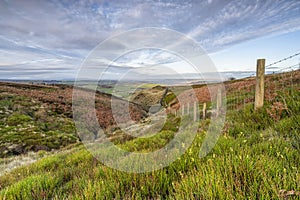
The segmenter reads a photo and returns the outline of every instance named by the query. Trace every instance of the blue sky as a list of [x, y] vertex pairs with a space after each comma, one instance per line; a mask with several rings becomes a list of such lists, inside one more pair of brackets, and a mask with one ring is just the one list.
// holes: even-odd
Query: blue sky
[[[267, 58], [267, 64], [300, 51], [300, 1], [296, 0], [277, 1], [273, 0], [259, 0], [255, 1], [243, 0], [229, 1], [223, 0], [191, 1], [170, 0], [166, 1], [142, 0], [131, 0], [126, 1], [120, 0], [105, 1], [83, 0], [68, 0], [62, 1], [56, 0], [46, 1], [0, 0], [0, 79], [53, 79], [74, 78], [81, 64], [92, 49], [104, 40], [113, 35], [136, 28], [151, 27], [168, 28], [187, 35], [196, 41], [209, 54], [219, 71], [255, 70], [255, 63], [257, 58]], [[166, 62], [165, 54], [154, 54], [150, 51], [145, 51], [139, 54], [127, 55], [125, 59], [119, 61], [127, 67], [137, 67], [132, 65], [143, 64], [147, 62], [161, 64]], [[175, 58], [168, 59], [169, 64], [180, 66]], [[299, 57], [290, 62], [300, 62]], [[110, 60], [108, 55], [106, 59], [107, 64]], [[185, 68], [182, 64], [182, 73]]]

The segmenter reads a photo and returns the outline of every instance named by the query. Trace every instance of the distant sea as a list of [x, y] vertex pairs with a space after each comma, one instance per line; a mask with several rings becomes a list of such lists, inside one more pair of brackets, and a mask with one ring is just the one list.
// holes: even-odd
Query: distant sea
[[[138, 82], [157, 83], [166, 85], [183, 84], [189, 83], [192, 84], [197, 84], [215, 82], [225, 81], [231, 79], [240, 79], [248, 77], [255, 76], [255, 71], [228, 71], [224, 72], [215, 73], [192, 74], [194, 73], [188, 74], [183, 74], [179, 76], [177, 75], [160, 76], [156, 76], [138, 77], [131, 80], [121, 80], [127, 82]], [[56, 80], [55, 79], [51, 80], [20, 80], [4, 79], [0, 79], [0, 81], [5, 81], [25, 83], [42, 84], [70, 84], [68, 85], [74, 84], [74, 79]], [[110, 85], [114, 85], [118, 80], [101, 80], [100, 82]], [[96, 83], [96, 80], [81, 80], [80, 82], [84, 84]], [[267, 71], [266, 74], [271, 74], [272, 72]]]

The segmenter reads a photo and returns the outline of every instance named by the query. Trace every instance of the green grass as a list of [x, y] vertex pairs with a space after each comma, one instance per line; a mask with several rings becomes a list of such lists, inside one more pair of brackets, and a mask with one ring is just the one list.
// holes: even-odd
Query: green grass
[[[287, 88], [272, 101], [267, 102], [263, 109], [254, 111], [252, 104], [247, 104], [240, 110], [228, 110], [225, 126], [223, 132], [212, 151], [204, 158], [199, 159], [199, 151], [206, 135], [209, 119], [199, 122], [198, 132], [192, 144], [183, 155], [168, 166], [160, 170], [146, 173], [128, 173], [109, 168], [98, 161], [81, 145], [72, 148], [67, 151], [46, 157], [28, 166], [20, 167], [0, 177], [0, 199], [286, 199], [280, 196], [280, 190], [295, 191], [300, 191], [300, 128], [299, 124], [300, 108], [299, 90], [291, 90]], [[170, 116], [163, 130], [151, 138], [133, 138], [118, 144], [121, 148], [134, 152], [149, 152], [162, 147], [172, 138], [177, 130], [175, 124], [187, 120]], [[295, 196], [289, 199], [300, 199], [300, 196]]]
[[[18, 199], [22, 193], [23, 199], [35, 197], [39, 199], [50, 198], [62, 199], [60, 198], [81, 199], [85, 198], [92, 199], [114, 198], [118, 199], [125, 198], [129, 199], [162, 198], [188, 199], [192, 198], [207, 199], [233, 199], [256, 198], [277, 199], [279, 190], [283, 189], [300, 191], [299, 172], [299, 152], [295, 149], [283, 137], [277, 137], [269, 140], [256, 134], [246, 138], [242, 136], [237, 138], [222, 136], [211, 153], [203, 159], [199, 159], [198, 154], [199, 149], [205, 133], [199, 133], [193, 144], [184, 155], [169, 166], [161, 170], [149, 173], [139, 174], [121, 172], [104, 166], [93, 158], [91, 154], [81, 146], [68, 153], [63, 153], [45, 158], [27, 167], [20, 168], [0, 178], [1, 191], [0, 197], [10, 199]], [[133, 146], [133, 142], [127, 142], [128, 148]], [[163, 135], [159, 141], [158, 137], [156, 143], [164, 140]], [[137, 145], [141, 144], [136, 140]]]
[[[32, 198], [41, 199], [49, 198], [60, 199], [66, 198], [71, 199], [188, 199], [278, 199], [280, 189], [300, 191], [300, 185], [300, 161], [299, 150], [292, 145], [291, 140], [286, 138], [288, 131], [277, 133], [272, 124], [266, 121], [263, 125], [242, 125], [244, 131], [239, 132], [235, 126], [239, 125], [239, 121], [234, 120], [227, 133], [221, 136], [213, 150], [203, 160], [198, 157], [199, 150], [205, 135], [205, 131], [198, 133], [192, 145], [185, 154], [169, 166], [154, 172], [140, 174], [121, 172], [102, 165], [82, 146], [75, 148], [70, 152], [57, 154], [43, 159], [27, 167], [21, 167], [0, 178], [1, 191], [0, 197], [8, 199], [28, 199]], [[172, 136], [172, 131], [163, 131], [147, 141], [143, 139], [137, 139], [121, 144], [122, 148], [132, 151], [149, 151], [164, 145], [166, 141]], [[262, 111], [255, 113], [250, 109], [245, 108], [242, 114], [238, 112], [230, 114], [235, 115], [249, 115], [260, 120], [265, 120], [269, 118], [266, 113]], [[287, 116], [278, 121], [278, 123], [292, 123]]]
[[261, 109], [254, 111], [254, 107], [253, 104], [247, 104], [242, 110], [236, 111], [227, 111], [227, 122], [230, 128], [229, 134], [234, 137], [242, 132], [245, 135], [250, 135], [256, 132], [265, 132], [265, 130], [269, 130], [275, 134], [284, 137], [294, 137], [299, 136], [300, 130], [300, 125], [299, 121], [300, 117], [300, 92], [295, 89], [291, 90], [287, 88], [286, 90], [280, 93], [274, 100], [265, 102], [265, 106]]

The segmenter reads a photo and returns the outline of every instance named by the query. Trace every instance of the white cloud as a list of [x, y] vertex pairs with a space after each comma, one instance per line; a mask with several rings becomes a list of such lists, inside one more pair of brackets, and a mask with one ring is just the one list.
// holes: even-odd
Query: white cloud
[[[24, 69], [33, 63], [43, 69], [49, 66], [63, 67], [67, 66], [71, 69], [76, 69], [88, 53], [101, 41], [114, 34], [134, 28], [149, 27], [166, 27], [187, 34], [198, 41], [207, 51], [211, 52], [226, 48], [232, 45], [248, 40], [269, 35], [298, 30], [300, 26], [300, 1], [287, 1], [261, 0], [255, 1], [226, 1], [222, 0], [194, 1], [182, 1], [176, 0], [172, 1], [136, 0], [124, 2], [120, 0], [108, 1], [81, 0], [77, 1], [61, 1], [57, 0], [47, 1], [30, 0], [26, 1], [0, 1], [0, 63], [5, 63], [22, 66]], [[125, 66], [136, 66], [144, 62], [152, 64], [166, 62], [163, 57], [145, 52], [128, 62]], [[125, 48], [137, 42], [143, 42], [145, 35], [139, 36], [123, 43], [119, 43], [107, 48], [107, 52], [102, 52], [105, 58], [111, 61], [117, 53], [119, 48]], [[161, 40], [172, 40], [172, 37]], [[44, 62], [51, 60], [55, 62]]]

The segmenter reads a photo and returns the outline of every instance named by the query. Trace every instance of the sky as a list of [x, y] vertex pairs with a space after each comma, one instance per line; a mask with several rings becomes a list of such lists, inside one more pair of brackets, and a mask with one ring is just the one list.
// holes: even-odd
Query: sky
[[[178, 0], [106, 0], [97, 1], [91, 0], [51, 0], [47, 1], [29, 0], [0, 0], [0, 79], [73, 79], [82, 65], [97, 45], [113, 36], [135, 29], [149, 27], [163, 28], [176, 31], [195, 41], [208, 55], [218, 71], [255, 71], [256, 58], [266, 58], [267, 64], [291, 55], [300, 51], [300, 0], [258, 0], [254, 1], [244, 0], [198, 0], [188, 0], [184, 1]], [[158, 70], [163, 65], [182, 73], [187, 73], [191, 72], [185, 61], [175, 55], [159, 50], [142, 49], [123, 55], [117, 60], [113, 60], [110, 53], [100, 54], [97, 63], [100, 68], [112, 63], [115, 67], [108, 73], [117, 75], [129, 69], [135, 69], [141, 67], [140, 74], [146, 74], [150, 72], [142, 66], [155, 66]], [[108, 48], [110, 52], [117, 52], [121, 45], [116, 43]], [[299, 57], [278, 68], [300, 62]], [[143, 42], [143, 35], [136, 38], [136, 42]], [[127, 47], [132, 44], [126, 42]]]

